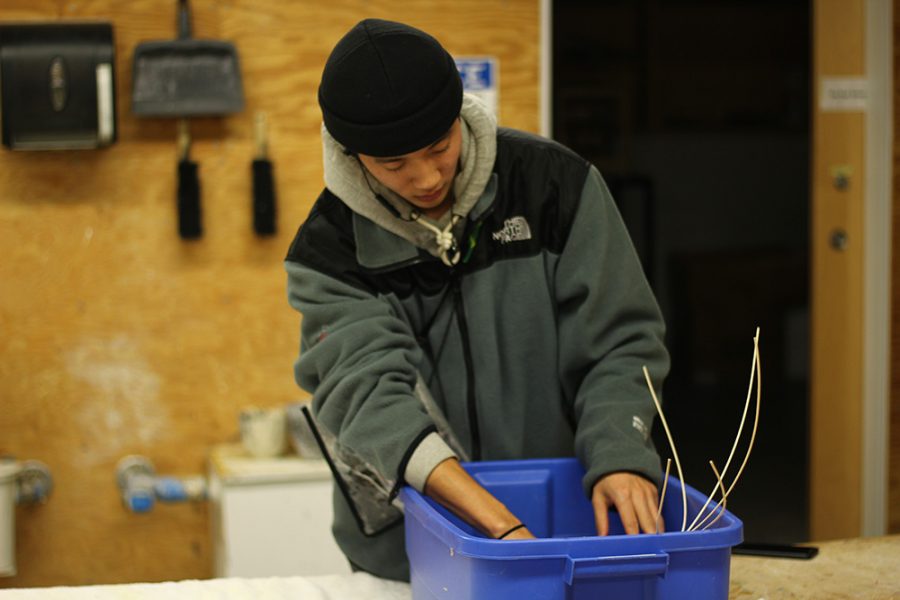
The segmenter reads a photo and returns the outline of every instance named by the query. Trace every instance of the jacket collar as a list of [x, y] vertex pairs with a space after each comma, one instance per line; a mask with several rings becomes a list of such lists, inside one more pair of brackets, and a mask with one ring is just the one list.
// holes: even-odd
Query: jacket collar
[[[361, 214], [353, 212], [353, 224], [357, 261], [365, 268], [375, 270], [385, 270], [429, 255], [408, 240], [378, 225]], [[498, 177], [496, 173], [492, 173], [488, 182], [479, 198], [469, 212], [467, 221], [476, 222], [483, 218], [493, 205], [498, 187]]]

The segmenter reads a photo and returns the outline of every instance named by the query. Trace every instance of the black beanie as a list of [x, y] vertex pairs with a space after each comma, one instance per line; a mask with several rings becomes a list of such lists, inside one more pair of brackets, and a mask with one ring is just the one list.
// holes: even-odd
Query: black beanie
[[378, 157], [398, 156], [422, 149], [434, 142], [449, 130], [460, 113], [462, 101], [462, 82], [453, 59], [436, 39], [422, 31], [400, 23], [376, 19], [366, 19], [357, 24], [337, 44], [326, 62], [318, 94], [326, 129], [337, 141], [350, 151]]

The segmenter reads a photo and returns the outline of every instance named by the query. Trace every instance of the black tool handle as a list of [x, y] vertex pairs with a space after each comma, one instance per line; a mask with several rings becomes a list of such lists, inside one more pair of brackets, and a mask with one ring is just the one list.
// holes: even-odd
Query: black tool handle
[[732, 554], [737, 555], [743, 555], [784, 558], [801, 559], [810, 559], [814, 557], [818, 554], [818, 548], [814, 546], [801, 546], [786, 544], [748, 543], [742, 543], [732, 548]]
[[178, 39], [189, 39], [192, 35], [192, 30], [189, 6], [188, 5], [188, 0], [179, 0], [177, 12], [177, 21]]
[[179, 233], [182, 239], [196, 239], [202, 237], [202, 220], [200, 198], [200, 187], [197, 163], [183, 158], [178, 164], [178, 179], [177, 200]]
[[255, 232], [259, 235], [274, 235], [277, 229], [276, 218], [276, 203], [274, 181], [271, 162], [265, 159], [255, 159], [252, 164], [253, 200], [253, 224]]

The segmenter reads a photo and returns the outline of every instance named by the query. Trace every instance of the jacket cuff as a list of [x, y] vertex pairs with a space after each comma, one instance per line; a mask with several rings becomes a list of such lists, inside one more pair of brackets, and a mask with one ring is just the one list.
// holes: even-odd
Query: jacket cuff
[[457, 457], [455, 453], [436, 432], [432, 432], [422, 439], [411, 455], [402, 476], [406, 483], [421, 493], [424, 489], [426, 481], [435, 467], [446, 459]]

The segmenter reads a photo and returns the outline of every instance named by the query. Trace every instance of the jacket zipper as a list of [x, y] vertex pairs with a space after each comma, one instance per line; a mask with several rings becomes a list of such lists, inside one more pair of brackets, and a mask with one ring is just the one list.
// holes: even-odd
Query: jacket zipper
[[471, 348], [459, 276], [454, 274], [452, 281], [457, 318], [461, 336], [466, 372], [466, 394], [468, 414], [472, 446], [472, 460], [481, 460], [481, 445], [475, 389], [474, 367], [471, 354]]

